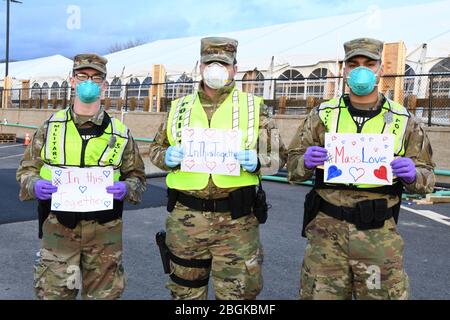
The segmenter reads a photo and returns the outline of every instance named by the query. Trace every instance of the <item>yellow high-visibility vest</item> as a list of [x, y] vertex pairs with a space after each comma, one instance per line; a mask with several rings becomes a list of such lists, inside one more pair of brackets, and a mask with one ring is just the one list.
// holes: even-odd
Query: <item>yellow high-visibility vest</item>
[[[172, 106], [169, 114], [167, 126], [167, 135], [171, 146], [180, 145], [182, 132], [183, 128], [205, 128], [238, 129], [242, 130], [242, 149], [256, 149], [259, 132], [259, 115], [262, 99], [251, 94], [241, 92], [235, 87], [234, 89], [225, 100], [217, 109], [213, 115], [210, 123], [201, 103], [197, 92], [179, 99], [172, 102]], [[220, 188], [228, 188], [255, 185], [259, 184], [259, 178], [257, 174], [247, 172], [241, 169], [240, 176], [231, 176], [215, 174], [182, 172], [178, 169], [171, 172], [167, 175], [166, 182], [169, 188], [181, 190], [202, 190], [207, 186], [210, 176], [215, 185]]]

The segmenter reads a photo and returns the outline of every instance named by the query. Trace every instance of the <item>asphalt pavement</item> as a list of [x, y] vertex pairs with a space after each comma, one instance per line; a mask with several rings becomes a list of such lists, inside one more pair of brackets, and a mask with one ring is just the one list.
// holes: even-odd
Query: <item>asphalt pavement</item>
[[[0, 188], [2, 196], [0, 211], [0, 299], [34, 299], [33, 288], [33, 266], [36, 253], [39, 249], [37, 218], [35, 201], [19, 202], [18, 197], [19, 188], [14, 176], [25, 147], [18, 145], [0, 145]], [[269, 201], [272, 206], [267, 223], [261, 226], [261, 238], [265, 255], [263, 266], [264, 288], [258, 299], [298, 299], [300, 268], [306, 243], [300, 234], [303, 211], [303, 201], [305, 194], [309, 191], [308, 187], [271, 182], [264, 182]], [[405, 269], [410, 277], [412, 290], [412, 299], [450, 299], [450, 249], [450, 204], [442, 204], [427, 206], [418, 206], [404, 201], [398, 228], [405, 241]], [[128, 285], [122, 299], [171, 299], [165, 286], [167, 277], [163, 272], [158, 249], [154, 240], [155, 233], [163, 228], [166, 215], [165, 205], [166, 197], [164, 178], [148, 179], [148, 189], [144, 195], [143, 201], [139, 206], [126, 205], [124, 215], [124, 264], [128, 277]]]

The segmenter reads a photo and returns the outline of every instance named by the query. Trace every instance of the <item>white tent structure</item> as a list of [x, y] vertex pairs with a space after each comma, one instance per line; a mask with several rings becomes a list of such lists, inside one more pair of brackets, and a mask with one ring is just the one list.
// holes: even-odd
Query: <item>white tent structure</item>
[[[61, 83], [68, 79], [73, 64], [72, 60], [59, 55], [52, 56], [29, 60], [13, 62], [9, 64], [9, 73], [13, 80], [13, 86], [20, 86], [22, 80], [30, 80], [31, 87], [35, 83], [41, 85], [46, 82], [50, 85], [55, 82]], [[5, 74], [5, 62], [0, 65], [0, 75]]]
[[[423, 65], [422, 72], [427, 72], [439, 61], [450, 56], [450, 21], [448, 17], [450, 10], [450, 0], [431, 3], [383, 10], [373, 7], [365, 12], [290, 23], [221, 34], [219, 36], [233, 37], [239, 41], [238, 54], [239, 70], [244, 71], [256, 69], [264, 73], [272, 71], [271, 77], [277, 77], [288, 67], [302, 67], [306, 73], [311, 72], [320, 65], [329, 68], [334, 75], [336, 71], [336, 61], [344, 57], [343, 42], [358, 37], [372, 37], [388, 42], [404, 41], [408, 51], [407, 62], [416, 68], [422, 54], [422, 44], [427, 43], [427, 53]], [[175, 76], [187, 73], [192, 76], [196, 76], [196, 66], [199, 59], [200, 37], [190, 37], [177, 39], [161, 40], [111, 54], [107, 56], [109, 60], [109, 74], [125, 79], [133, 77], [141, 79], [150, 75], [152, 64], [164, 64], [169, 75]], [[272, 57], [274, 57], [274, 62], [271, 68]], [[303, 74], [306, 78], [309, 74]]]
[[[388, 42], [404, 41], [407, 49], [407, 69], [414, 73], [427, 73], [431, 71], [450, 71], [450, 0], [436, 2], [381, 10], [376, 7], [371, 7], [365, 12], [295, 22], [214, 35], [236, 38], [239, 42], [238, 51], [239, 80], [245, 77], [247, 71], [256, 71], [258, 79], [295, 79], [300, 80], [328, 75], [337, 75], [338, 61], [344, 58], [343, 43], [348, 40], [359, 37], [372, 37]], [[108, 84], [133, 84], [136, 88], [142, 86], [146, 91], [151, 81], [152, 65], [161, 64], [165, 66], [169, 81], [198, 80], [199, 75], [198, 68], [200, 52], [200, 42], [201, 36], [156, 41], [107, 55], [108, 61]], [[72, 65], [69, 59], [58, 55], [37, 59], [10, 63], [10, 73], [16, 86], [20, 80], [31, 79], [31, 84], [51, 86], [55, 82], [67, 81]], [[263, 84], [258, 93], [266, 97], [272, 95], [273, 88]], [[4, 70], [4, 64], [0, 64], [0, 75]], [[114, 96], [121, 96], [124, 92], [115, 92]], [[307, 94], [305, 89], [301, 94]]]

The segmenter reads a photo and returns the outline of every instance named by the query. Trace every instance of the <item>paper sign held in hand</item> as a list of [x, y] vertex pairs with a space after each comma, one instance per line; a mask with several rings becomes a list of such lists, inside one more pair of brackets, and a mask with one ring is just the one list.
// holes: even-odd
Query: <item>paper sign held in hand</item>
[[233, 154], [241, 150], [242, 133], [240, 130], [226, 129], [196, 128], [185, 128], [182, 133], [182, 146], [184, 150], [184, 158], [181, 164], [181, 171], [188, 172], [193, 172], [239, 176], [240, 174], [240, 165]]
[[390, 164], [394, 159], [394, 136], [390, 134], [337, 134], [325, 133], [325, 147], [328, 152], [328, 159], [324, 167], [324, 181], [330, 183], [355, 184], [392, 185], [393, 174]]
[[114, 184], [113, 179], [114, 173], [111, 167], [106, 168], [102, 167], [86, 168], [71, 167], [69, 168], [54, 168], [52, 171], [52, 184], [58, 187], [58, 191], [52, 195], [51, 210], [57, 211], [80, 212], [87, 212], [109, 210], [113, 209], [113, 195], [106, 192], [106, 187]]

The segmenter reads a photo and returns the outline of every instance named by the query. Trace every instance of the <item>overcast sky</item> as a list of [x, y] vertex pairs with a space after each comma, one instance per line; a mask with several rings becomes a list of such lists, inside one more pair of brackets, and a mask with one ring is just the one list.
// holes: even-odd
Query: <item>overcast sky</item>
[[[90, 0], [21, 0], [23, 4], [11, 3], [11, 20], [10, 59], [22, 60], [57, 54], [71, 57], [80, 52], [96, 52], [104, 55], [112, 45], [124, 43], [130, 40], [139, 40], [148, 42], [160, 39], [208, 35], [301, 20], [365, 11], [372, 6], [377, 6], [381, 9], [431, 2], [434, 0], [382, 0], [376, 1], [344, 0], [340, 1], [310, 0], [224, 0], [220, 1], [204, 0], [166, 0], [130, 0], [126, 1]], [[0, 61], [5, 58], [6, 20], [6, 1], [0, 1]]]

